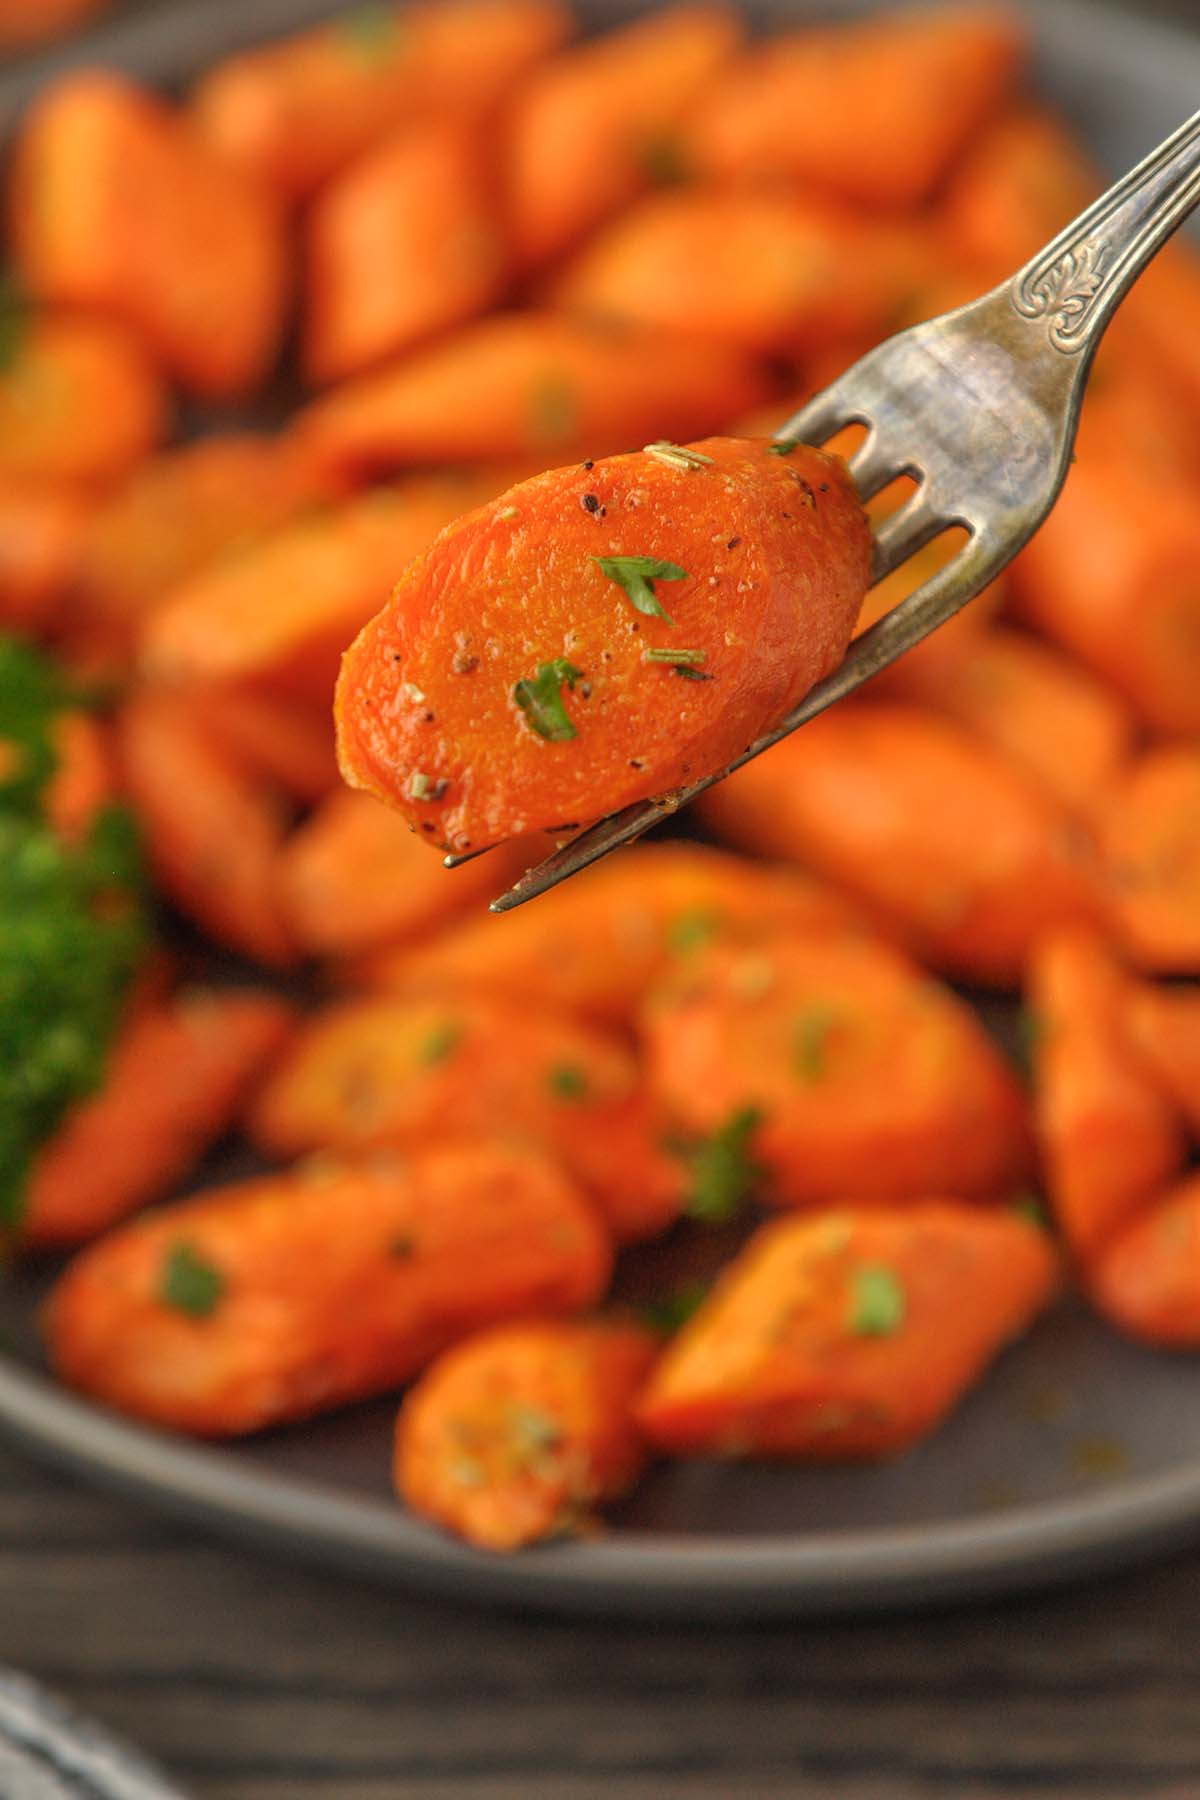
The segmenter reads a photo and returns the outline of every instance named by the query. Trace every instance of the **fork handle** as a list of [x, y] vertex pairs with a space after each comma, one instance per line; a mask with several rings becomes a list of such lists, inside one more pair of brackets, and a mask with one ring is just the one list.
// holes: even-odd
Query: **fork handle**
[[1200, 200], [1200, 115], [1198, 111], [1146, 158], [1089, 207], [1013, 277], [1009, 290], [1014, 309], [1029, 321], [1045, 320], [1050, 345], [1066, 355], [1091, 354], [1129, 287]]

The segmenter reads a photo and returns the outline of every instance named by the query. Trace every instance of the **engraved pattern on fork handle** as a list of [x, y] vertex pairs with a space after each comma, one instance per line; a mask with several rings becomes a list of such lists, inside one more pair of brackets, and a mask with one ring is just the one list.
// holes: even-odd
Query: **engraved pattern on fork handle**
[[1196, 114], [1074, 221], [1012, 279], [1008, 293], [1015, 311], [1028, 321], [1048, 320], [1047, 337], [1052, 348], [1068, 356], [1092, 350], [1130, 285], [1200, 199], [1200, 113]]

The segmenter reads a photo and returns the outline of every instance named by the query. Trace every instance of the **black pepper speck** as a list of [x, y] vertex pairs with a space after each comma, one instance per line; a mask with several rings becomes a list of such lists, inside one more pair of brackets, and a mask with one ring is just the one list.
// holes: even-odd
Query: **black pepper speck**
[[597, 495], [593, 493], [586, 493], [580, 496], [581, 507], [589, 514], [596, 515], [601, 509], [601, 504]]

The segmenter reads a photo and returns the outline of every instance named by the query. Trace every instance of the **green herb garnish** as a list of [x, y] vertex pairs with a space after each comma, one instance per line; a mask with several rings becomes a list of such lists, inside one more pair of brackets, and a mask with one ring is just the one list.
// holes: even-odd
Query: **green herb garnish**
[[52, 735], [57, 715], [72, 702], [73, 695], [58, 669], [43, 655], [25, 643], [9, 637], [0, 637], [0, 810], [30, 818], [38, 817], [41, 796], [58, 763]]
[[814, 1005], [801, 1014], [796, 1022], [794, 1033], [794, 1061], [797, 1074], [806, 1084], [816, 1084], [826, 1072], [826, 1063], [829, 1038], [836, 1022], [836, 1014], [832, 1008], [822, 1005]]
[[656, 580], [674, 581], [687, 579], [687, 572], [674, 563], [644, 556], [593, 557], [605, 576], [614, 581], [621, 587], [636, 610], [643, 615], [660, 617], [673, 626], [674, 622], [659, 601], [653, 585]]
[[644, 453], [653, 457], [661, 462], [682, 472], [693, 472], [707, 466], [713, 466], [713, 458], [666, 440], [659, 440], [644, 446]]
[[722, 1223], [732, 1219], [762, 1178], [763, 1170], [752, 1155], [752, 1138], [765, 1117], [758, 1107], [748, 1106], [739, 1109], [710, 1137], [698, 1143], [672, 1146], [688, 1165], [689, 1179], [685, 1210], [690, 1216], [706, 1223]]
[[447, 1060], [461, 1044], [464, 1036], [464, 1027], [459, 1021], [446, 1021], [432, 1030], [417, 1049], [418, 1061], [427, 1066], [435, 1066]]
[[693, 1317], [707, 1298], [711, 1288], [707, 1283], [697, 1281], [683, 1284], [674, 1290], [645, 1302], [638, 1309], [639, 1316], [649, 1328], [667, 1336], [674, 1334]]
[[1051, 1220], [1045, 1205], [1039, 1196], [1030, 1189], [1013, 1195], [1009, 1203], [1011, 1211], [1026, 1222], [1047, 1233], [1051, 1230]]
[[776, 440], [767, 446], [767, 453], [782, 457], [791, 455], [800, 445], [801, 440], [796, 438], [782, 438]]
[[184, 1241], [169, 1248], [162, 1266], [159, 1297], [163, 1304], [189, 1317], [198, 1319], [212, 1316], [225, 1292], [226, 1282], [221, 1270], [205, 1259]]
[[513, 698], [533, 732], [547, 740], [557, 742], [568, 741], [576, 737], [577, 731], [566, 710], [562, 695], [563, 684], [573, 691], [578, 680], [582, 679], [582, 671], [562, 657], [550, 662], [539, 666], [536, 677], [519, 680], [513, 688]]
[[508, 1407], [508, 1416], [518, 1458], [529, 1467], [542, 1464], [562, 1445], [563, 1433], [560, 1422], [544, 1409], [514, 1401]]
[[547, 1084], [553, 1096], [564, 1101], [577, 1102], [586, 1098], [589, 1091], [589, 1083], [585, 1071], [574, 1065], [562, 1064], [551, 1069], [547, 1076]]
[[682, 912], [669, 925], [667, 935], [668, 950], [676, 954], [686, 954], [702, 947], [720, 932], [724, 922], [722, 916], [715, 911], [698, 908]]
[[888, 1336], [894, 1334], [903, 1323], [906, 1311], [906, 1298], [904, 1288], [893, 1270], [884, 1264], [865, 1264], [855, 1270], [852, 1280], [849, 1319], [850, 1330], [857, 1336]]
[[693, 649], [649, 648], [643, 652], [643, 662], [669, 665], [677, 667], [691, 667], [703, 663], [706, 659], [706, 652], [702, 649]]

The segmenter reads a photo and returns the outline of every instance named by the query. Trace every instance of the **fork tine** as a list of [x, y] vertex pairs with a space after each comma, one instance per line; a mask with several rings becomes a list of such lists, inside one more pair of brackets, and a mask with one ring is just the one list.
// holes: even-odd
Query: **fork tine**
[[861, 499], [866, 502], [903, 472], [894, 455], [887, 450], [877, 427], [872, 427], [866, 440], [849, 459], [849, 469]]
[[631, 805], [593, 825], [560, 850], [530, 870], [508, 892], [491, 902], [491, 911], [503, 914], [537, 897], [619, 847], [632, 842], [727, 775], [770, 748], [831, 705], [853, 692], [957, 611], [984, 588], [1004, 559], [977, 533], [953, 559], [854, 641], [840, 668], [814, 687], [780, 723], [757, 740], [727, 768], [662, 797]]
[[930, 504], [923, 489], [919, 489], [905, 504], [881, 520], [875, 530], [871, 579], [873, 585], [884, 579], [912, 555], [938, 535], [946, 526], [946, 521]]
[[443, 858], [443, 867], [448, 870], [453, 870], [473, 861], [485, 854], [494, 846], [490, 845], [462, 853], [448, 853]]
[[839, 383], [835, 382], [816, 394], [781, 426], [775, 435], [778, 440], [791, 440], [819, 447], [849, 423], [861, 422], [860, 415], [847, 405]]

